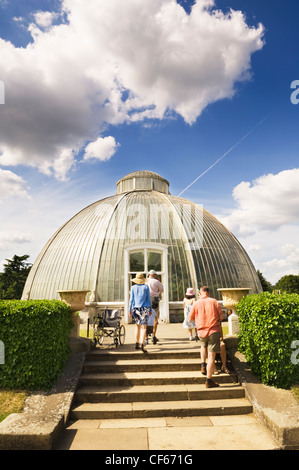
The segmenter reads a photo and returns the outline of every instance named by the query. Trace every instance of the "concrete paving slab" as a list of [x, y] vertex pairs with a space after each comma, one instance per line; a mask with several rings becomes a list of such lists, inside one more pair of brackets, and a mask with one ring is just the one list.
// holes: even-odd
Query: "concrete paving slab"
[[101, 424], [101, 420], [93, 419], [86, 419], [82, 420], [77, 420], [73, 423], [69, 424], [67, 427], [68, 430], [77, 429], [97, 429], [99, 428]]
[[278, 450], [277, 443], [271, 434], [267, 432], [263, 426], [257, 422], [253, 415], [246, 416], [200, 417], [131, 419], [99, 420], [87, 420], [83, 428], [80, 424], [70, 426], [64, 433], [63, 437], [54, 450], [127, 450], [161, 450], [270, 450]]
[[220, 416], [210, 416], [210, 418], [212, 425], [217, 426], [224, 426], [239, 425], [256, 424], [257, 420], [253, 413], [252, 414], [242, 415]]
[[246, 425], [233, 425], [229, 427], [229, 432], [227, 426], [195, 427], [168, 427], [160, 429], [148, 429], [148, 444], [150, 450], [221, 450], [277, 450], [277, 445], [271, 436], [267, 434], [262, 426], [258, 424], [250, 424]]
[[148, 450], [148, 438], [147, 429], [138, 428], [130, 429], [109, 429], [107, 428], [103, 429], [70, 429], [65, 431], [63, 437], [55, 447], [55, 450], [83, 450], [103, 450], [107, 451], [112, 450]]
[[189, 417], [168, 417], [166, 418], [167, 426], [170, 427], [195, 427], [212, 426], [213, 424], [210, 417], [206, 416], [193, 416]]
[[100, 427], [103, 428], [112, 428], [116, 429], [133, 428], [149, 428], [164, 427], [168, 424], [165, 418], [158, 418], [136, 419], [132, 418], [130, 419], [126, 419], [102, 420]]

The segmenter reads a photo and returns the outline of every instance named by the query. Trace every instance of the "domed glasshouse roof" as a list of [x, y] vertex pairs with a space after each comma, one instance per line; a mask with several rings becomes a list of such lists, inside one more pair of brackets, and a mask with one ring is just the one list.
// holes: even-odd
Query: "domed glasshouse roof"
[[216, 218], [204, 209], [190, 201], [170, 194], [168, 181], [156, 173], [149, 171], [137, 171], [127, 175], [118, 181], [116, 195], [97, 201], [79, 212], [61, 227], [45, 245], [32, 267], [23, 292], [23, 299], [58, 299], [60, 290], [89, 290], [93, 301], [105, 304], [126, 305], [132, 280], [137, 271], [147, 273], [154, 268], [164, 285], [164, 307], [168, 308], [174, 303], [182, 301], [187, 288], [192, 286], [195, 290], [202, 285], [209, 286], [213, 297], [221, 299], [218, 288], [239, 287], [251, 288], [251, 293], [262, 291], [260, 282], [250, 258], [238, 241]]

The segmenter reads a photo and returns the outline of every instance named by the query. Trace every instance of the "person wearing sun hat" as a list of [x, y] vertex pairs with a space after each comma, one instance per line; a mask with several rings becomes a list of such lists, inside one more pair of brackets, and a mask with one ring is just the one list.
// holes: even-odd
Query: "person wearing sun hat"
[[136, 326], [135, 335], [135, 349], [141, 349], [145, 353], [149, 352], [145, 348], [146, 329], [149, 317], [152, 313], [151, 301], [149, 287], [145, 283], [146, 280], [143, 273], [138, 273], [132, 281], [134, 284], [131, 288], [130, 295], [129, 312], [132, 317], [134, 321]]
[[[184, 320], [182, 326], [187, 329], [189, 330], [189, 340], [193, 340], [197, 339], [196, 326], [194, 321], [190, 321], [189, 316], [191, 309], [192, 306], [196, 300], [195, 297], [195, 293], [193, 289], [194, 288], [188, 287], [190, 288], [187, 288], [185, 296], [183, 306], [184, 304]], [[194, 328], [195, 332], [194, 337], [192, 333]]]

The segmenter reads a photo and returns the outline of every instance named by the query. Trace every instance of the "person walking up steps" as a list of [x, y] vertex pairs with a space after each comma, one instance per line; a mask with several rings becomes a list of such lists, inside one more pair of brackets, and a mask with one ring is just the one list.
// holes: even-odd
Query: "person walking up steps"
[[148, 319], [148, 323], [146, 329], [146, 335], [145, 342], [146, 346], [148, 344], [149, 336], [153, 334], [154, 320], [155, 322], [156, 313], [154, 309], [152, 307], [152, 315], [150, 315]]
[[151, 303], [153, 308], [155, 309], [156, 315], [154, 323], [153, 330], [152, 340], [154, 344], [156, 344], [158, 340], [156, 336], [157, 329], [160, 313], [159, 304], [161, 296], [161, 295], [164, 291], [164, 288], [162, 284], [159, 280], [157, 276], [156, 271], [152, 270], [149, 272], [149, 276], [147, 280], [147, 284], [150, 290]]
[[[220, 386], [211, 379], [214, 371], [216, 353], [220, 350], [220, 323], [222, 320], [222, 311], [216, 299], [210, 297], [209, 287], [204, 286], [200, 288], [200, 299], [193, 304], [189, 317], [191, 321], [195, 321], [201, 347], [201, 357], [202, 363], [201, 368], [202, 374], [207, 375], [206, 384], [207, 389], [208, 388]], [[208, 362], [206, 365], [207, 352], [208, 350]]]
[[[195, 340], [197, 335], [196, 330], [196, 326], [194, 321], [191, 322], [189, 319], [189, 315], [192, 306], [196, 300], [195, 298], [195, 294], [193, 288], [187, 288], [187, 289], [184, 300], [184, 320], [182, 326], [187, 329], [189, 330], [189, 340]], [[193, 328], [195, 330], [195, 334], [193, 337]]]
[[135, 335], [135, 349], [141, 349], [145, 353], [149, 352], [145, 348], [145, 344], [146, 330], [148, 322], [149, 315], [152, 315], [152, 310], [149, 287], [145, 283], [145, 279], [143, 273], [139, 273], [132, 281], [135, 283], [132, 287], [130, 293], [130, 297], [129, 312], [135, 322], [136, 326]]

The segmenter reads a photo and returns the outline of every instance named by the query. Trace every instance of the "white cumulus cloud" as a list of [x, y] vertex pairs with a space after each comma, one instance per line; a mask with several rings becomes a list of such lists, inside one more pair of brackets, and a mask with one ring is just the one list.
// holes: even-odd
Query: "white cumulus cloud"
[[251, 182], [242, 182], [233, 189], [233, 196], [237, 205], [229, 215], [221, 218], [223, 223], [232, 231], [238, 235], [251, 235], [259, 230], [276, 230], [284, 225], [297, 224], [299, 220], [299, 168], [281, 171], [277, 174], [270, 174], [264, 175]]
[[43, 11], [39, 11], [35, 13], [34, 16], [37, 26], [40, 26], [44, 28], [49, 28], [52, 24], [55, 19], [59, 16], [58, 14], [54, 12]]
[[250, 256], [256, 268], [260, 270], [270, 282], [274, 284], [283, 276], [287, 274], [298, 274], [299, 270], [299, 175], [299, 168], [285, 170], [275, 174], [270, 173], [262, 176], [251, 182], [243, 182], [236, 186], [233, 191], [236, 207], [230, 210], [228, 215], [218, 217], [224, 225], [235, 234]]
[[103, 161], [109, 160], [113, 156], [116, 151], [119, 144], [116, 143], [114, 137], [110, 136], [105, 138], [100, 137], [95, 141], [89, 143], [86, 147], [84, 156], [84, 160], [95, 159]]
[[33, 41], [24, 48], [15, 47], [11, 42], [0, 39], [0, 76], [5, 85], [6, 103], [0, 113], [0, 166], [28, 165], [37, 167], [44, 174], [52, 174], [63, 180], [74, 164], [79, 153], [90, 142], [102, 143], [97, 139], [109, 125], [139, 121], [149, 118], [162, 119], [173, 112], [181, 115], [187, 123], [192, 124], [207, 105], [221, 99], [233, 97], [236, 82], [246, 79], [250, 75], [251, 55], [263, 47], [263, 26], [249, 27], [241, 11], [232, 11], [226, 15], [215, 9], [213, 0], [196, 0], [189, 15], [175, 0], [87, 0], [62, 0], [60, 16], [56, 13], [38, 11], [31, 17], [35, 20], [28, 27]]
[[[276, 256], [265, 261], [261, 264], [261, 268], [263, 272], [269, 274], [269, 278], [270, 282], [276, 283], [280, 278], [286, 275], [292, 274], [297, 275], [299, 272], [299, 249], [298, 245], [286, 244], [279, 249], [279, 245], [277, 245]], [[298, 230], [297, 235], [298, 237]]]
[[29, 197], [27, 192], [28, 188], [23, 178], [8, 170], [4, 170], [0, 169], [0, 202], [10, 197]]

